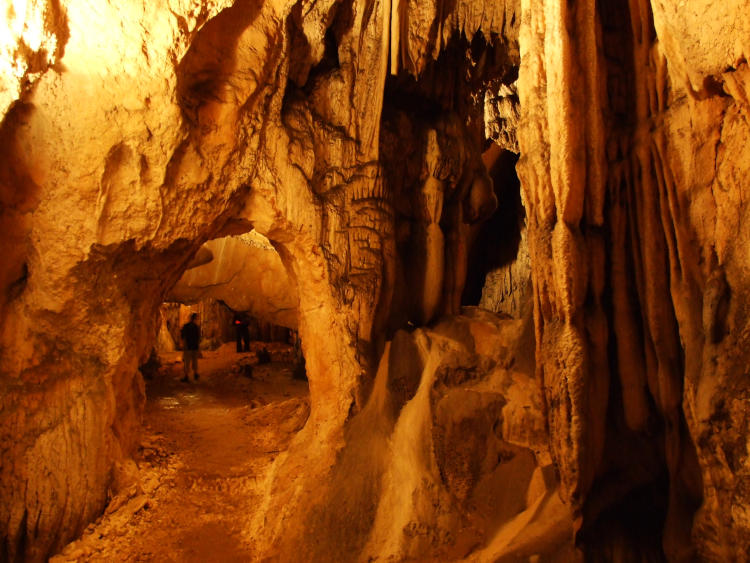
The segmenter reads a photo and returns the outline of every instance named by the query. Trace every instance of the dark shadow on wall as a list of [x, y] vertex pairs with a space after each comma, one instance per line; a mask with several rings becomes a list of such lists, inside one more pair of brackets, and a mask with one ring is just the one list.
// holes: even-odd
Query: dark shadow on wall
[[[634, 45], [647, 48], [657, 40], [650, 8], [631, 19], [631, 6], [626, 2], [597, 1], [597, 12], [600, 17], [602, 58], [607, 99], [605, 118], [610, 174], [606, 205], [609, 220], [599, 233], [596, 226], [584, 224], [580, 228], [587, 237], [602, 236], [606, 241], [608, 282], [600, 301], [609, 321], [608, 352], [610, 381], [606, 422], [589, 422], [606, 424], [604, 453], [593, 484], [582, 505], [582, 524], [576, 540], [588, 561], [694, 561], [691, 534], [693, 517], [702, 502], [701, 473], [680, 402], [685, 359], [668, 283], [660, 285], [658, 280], [669, 280], [667, 244], [660, 236], [669, 229], [663, 224], [652, 236], [647, 226], [652, 217], [664, 222], [657, 198], [655, 206], [642, 205], [637, 201], [648, 185], [646, 176], [655, 174], [651, 160], [641, 161], [633, 149], [638, 121], [638, 80], [647, 71], [636, 72], [638, 57]], [[656, 365], [648, 366], [647, 356], [669, 351], [669, 365], [658, 373], [661, 386], [668, 387], [678, 397], [673, 406], [660, 405], [646, 370], [656, 370]], [[638, 287], [645, 282], [656, 288], [664, 308], [658, 313], [648, 313], [651, 304]], [[649, 314], [659, 315], [661, 335], [651, 336]], [[642, 399], [642, 421], [632, 422], [638, 401]], [[656, 121], [661, 110], [654, 104], [647, 119]], [[641, 253], [647, 244], [654, 251], [651, 261]], [[597, 306], [590, 294], [584, 306], [593, 311]], [[651, 236], [642, 246], [641, 237]], [[625, 225], [618, 230], [617, 218]]]
[[0, 127], [0, 233], [0, 323], [4, 320], [7, 305], [22, 294], [26, 286], [30, 274], [26, 254], [27, 249], [26, 238], [31, 228], [30, 222], [31, 212], [38, 206], [41, 188], [34, 179], [33, 171], [27, 162], [29, 156], [23, 145], [23, 130], [31, 120], [34, 112], [34, 105], [18, 102], [8, 112]]
[[481, 299], [486, 276], [490, 272], [509, 264], [517, 257], [521, 238], [521, 231], [525, 221], [525, 210], [522, 203], [520, 191], [520, 182], [516, 173], [515, 166], [519, 156], [509, 151], [503, 151], [488, 171], [493, 181], [498, 204], [497, 211], [485, 222], [480, 226], [473, 240], [469, 257], [466, 282], [462, 298], [462, 306], [477, 306]]

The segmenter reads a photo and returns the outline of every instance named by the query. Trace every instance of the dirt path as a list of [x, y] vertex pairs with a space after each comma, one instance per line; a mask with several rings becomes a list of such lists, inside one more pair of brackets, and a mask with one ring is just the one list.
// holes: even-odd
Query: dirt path
[[272, 344], [268, 346], [273, 362], [252, 368], [252, 378], [244, 366], [256, 364], [256, 353], [236, 354], [230, 344], [214, 352], [205, 352], [199, 363], [200, 382], [181, 383], [182, 365], [177, 354], [163, 358], [163, 366], [147, 384], [147, 398], [142, 445], [136, 458], [137, 466], [123, 467], [119, 471], [122, 490], [113, 497], [103, 517], [88, 527], [80, 539], [68, 545], [52, 562], [91, 561], [239, 562], [253, 559], [253, 547], [242, 538], [241, 529], [252, 515], [260, 499], [258, 487], [275, 456], [286, 448], [293, 435], [303, 426], [309, 411], [306, 382], [292, 379], [291, 349]]

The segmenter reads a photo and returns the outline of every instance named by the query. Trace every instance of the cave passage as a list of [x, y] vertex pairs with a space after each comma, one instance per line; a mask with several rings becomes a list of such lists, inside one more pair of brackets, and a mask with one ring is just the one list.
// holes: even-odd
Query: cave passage
[[[747, 196], [750, 161], [750, 2], [652, 0], [396, 2], [388, 0], [98, 2], [7, 0], [0, 28], [0, 563], [96, 561], [750, 561], [750, 200]], [[184, 370], [181, 327], [197, 312], [202, 355], [191, 381]], [[235, 343], [236, 313], [248, 315], [247, 346]]]
[[[294, 347], [286, 343], [252, 341], [248, 352], [236, 353], [234, 342], [227, 342], [214, 350], [204, 350], [199, 361], [200, 381], [183, 384], [181, 351], [160, 352], [160, 366], [146, 375], [147, 400], [144, 415], [142, 441], [132, 467], [120, 467], [121, 479], [126, 479], [129, 473], [138, 472], [140, 476], [136, 483], [110, 499], [104, 515], [87, 529], [81, 538], [68, 545], [53, 561], [132, 561], [136, 560], [221, 561], [248, 561], [255, 555], [252, 542], [241, 534], [246, 521], [256, 510], [261, 497], [260, 484], [275, 458], [288, 447], [290, 441], [307, 419], [309, 408], [307, 382], [294, 374]], [[258, 364], [263, 348], [269, 352], [270, 362]]]

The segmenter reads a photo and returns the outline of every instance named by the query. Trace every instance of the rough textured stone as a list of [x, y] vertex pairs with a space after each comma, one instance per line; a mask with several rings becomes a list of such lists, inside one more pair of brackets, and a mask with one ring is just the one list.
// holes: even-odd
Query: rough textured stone
[[70, 1], [57, 12], [61, 20], [45, 20], [57, 37], [57, 63], [26, 87], [3, 118], [1, 137], [3, 262], [0, 378], [0, 452], [4, 461], [0, 470], [0, 519], [3, 523], [2, 559], [40, 560], [77, 533], [104, 508], [113, 463], [127, 457], [137, 442], [144, 387], [136, 366], [148, 356], [156, 331], [158, 306], [202, 242], [225, 223], [228, 211], [239, 207], [233, 196], [243, 192], [244, 178], [222, 178], [217, 172], [236, 148], [234, 130], [226, 137], [225, 152], [205, 150], [204, 166], [184, 154], [195, 154], [195, 128], [188, 121], [185, 96], [178, 94], [187, 74], [182, 63], [191, 59], [189, 48], [205, 22], [229, 4], [217, 2], [174, 2], [160, 6], [132, 2], [122, 6], [102, 5], [93, 10], [88, 2]]
[[526, 229], [522, 229], [517, 255], [511, 264], [492, 271], [487, 274], [481, 300], [479, 305], [488, 310], [505, 313], [516, 318], [521, 318], [526, 313], [530, 312], [533, 306], [532, 299], [533, 292], [531, 274], [531, 267]]
[[[346, 446], [340, 451], [329, 483], [321, 484], [323, 492], [301, 529], [288, 527], [284, 542], [279, 542], [273, 556], [284, 560], [294, 555], [306, 560], [345, 559], [357, 560], [425, 558], [445, 561], [465, 557], [479, 545], [488, 544], [483, 552], [475, 554], [476, 560], [496, 560], [506, 557], [549, 555], [572, 549], [572, 514], [560, 502], [549, 450], [539, 384], [534, 378], [533, 337], [529, 316], [526, 320], [506, 320], [486, 311], [466, 310], [466, 316], [447, 318], [432, 329], [419, 329], [411, 333], [398, 332], [386, 346], [367, 405], [348, 424]], [[546, 519], [535, 529], [524, 526], [541, 511]], [[309, 542], [311, 534], [320, 541]]]
[[[137, 370], [156, 342], [160, 306], [184, 273], [210, 267], [203, 243], [254, 229], [271, 240], [291, 281], [310, 385], [311, 417], [267, 478], [265, 498], [247, 531], [264, 556], [443, 558], [528, 557], [578, 546], [590, 558], [743, 560], [750, 546], [747, 429], [750, 274], [750, 222], [745, 183], [749, 158], [746, 2], [594, 1], [461, 2], [178, 0], [155, 2], [32, 1], [3, 3], [0, 117], [0, 514], [2, 559], [43, 560], [104, 509], [108, 490], [138, 441], [144, 385]], [[525, 214], [524, 241], [498, 277], [518, 300], [509, 313], [533, 305], [534, 354], [504, 329], [515, 325], [474, 318], [439, 319], [459, 312], [472, 246], [481, 243], [480, 223], [502, 200], [483, 156], [491, 140], [517, 153]], [[528, 245], [531, 298], [517, 295], [526, 277], [523, 243]], [[535, 357], [535, 372], [500, 362]], [[518, 482], [518, 494], [500, 495], [499, 482]], [[405, 326], [438, 323], [404, 334]]]
[[168, 298], [173, 301], [188, 303], [208, 299], [218, 299], [236, 311], [245, 311], [255, 317], [277, 325], [296, 329], [298, 316], [297, 305], [298, 300], [296, 289], [289, 279], [280, 257], [264, 236], [247, 234], [208, 241], [201, 249], [211, 253], [211, 260], [186, 271], [171, 291]]
[[[520, 43], [522, 60], [518, 85], [522, 114], [518, 135], [522, 158], [518, 168], [529, 209], [529, 241], [533, 271], [539, 368], [544, 384], [554, 453], [568, 501], [583, 509], [583, 534], [606, 514], [601, 504], [616, 502], [622, 512], [638, 512], [639, 495], [629, 496], [606, 482], [608, 472], [629, 475], [618, 487], [637, 491], [666, 478], [670, 494], [661, 501], [664, 551], [670, 560], [683, 560], [697, 555], [708, 560], [740, 559], [747, 548], [747, 522], [739, 512], [725, 507], [748, 502], [736, 496], [744, 487], [747, 457], [743, 446], [730, 471], [725, 452], [736, 449], [727, 442], [746, 432], [742, 417], [716, 433], [717, 420], [724, 420], [728, 401], [744, 401], [746, 350], [747, 227], [738, 220], [747, 213], [738, 184], [725, 181], [724, 170], [743, 175], [747, 122], [736, 117], [746, 113], [742, 35], [712, 34], [694, 20], [702, 10], [699, 3], [686, 7], [659, 1], [616, 5], [588, 2], [573, 5], [525, 3]], [[712, 23], [728, 31], [739, 24], [740, 5], [725, 4], [711, 15]], [[632, 471], [632, 456], [622, 457], [623, 444], [641, 459], [655, 465], [650, 476]], [[723, 220], [719, 212], [730, 204], [734, 220]], [[723, 74], [732, 63], [740, 67]]]

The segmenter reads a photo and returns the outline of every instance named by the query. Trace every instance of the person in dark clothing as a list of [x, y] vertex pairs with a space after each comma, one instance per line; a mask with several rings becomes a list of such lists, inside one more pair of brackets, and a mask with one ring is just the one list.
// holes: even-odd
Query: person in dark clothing
[[249, 323], [245, 315], [240, 313], [234, 313], [233, 326], [235, 327], [236, 337], [236, 349], [237, 353], [245, 352], [249, 352], [250, 349], [249, 344], [250, 339], [249, 330]]
[[305, 359], [302, 351], [301, 340], [297, 332], [293, 330], [290, 336], [293, 346], [294, 359], [293, 378], [303, 380], [307, 380], [305, 364]]
[[200, 330], [196, 322], [198, 315], [194, 313], [190, 316], [190, 321], [182, 326], [181, 331], [181, 336], [183, 343], [183, 357], [184, 377], [180, 380], [183, 382], [189, 382], [189, 375], [191, 366], [193, 372], [195, 381], [199, 380], [198, 367], [198, 362], [200, 338]]

